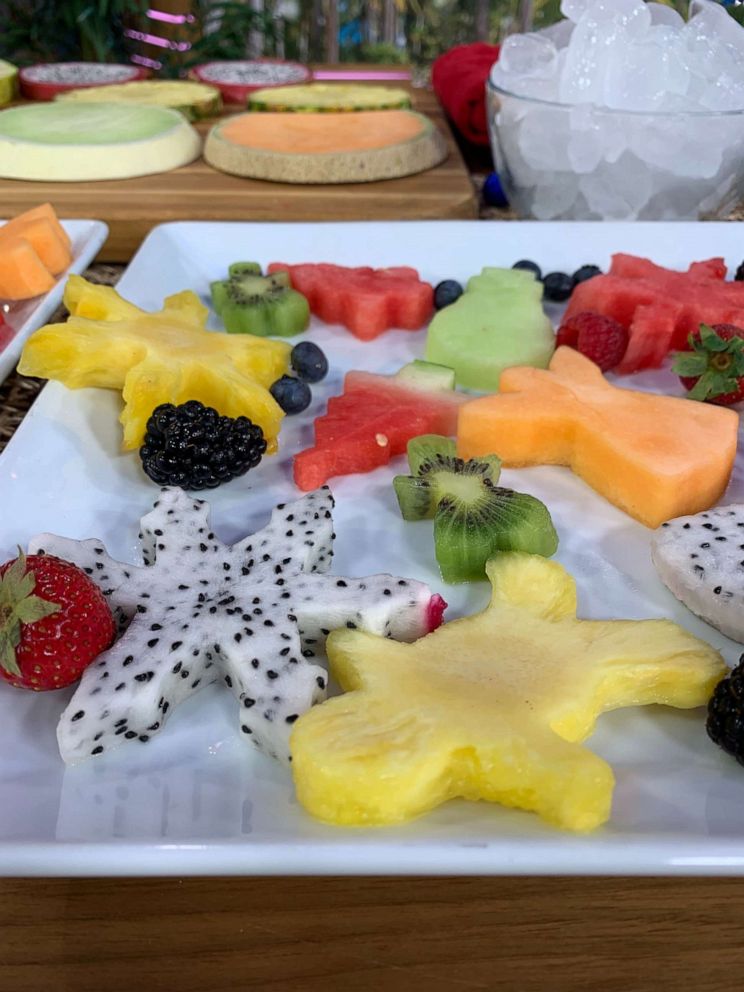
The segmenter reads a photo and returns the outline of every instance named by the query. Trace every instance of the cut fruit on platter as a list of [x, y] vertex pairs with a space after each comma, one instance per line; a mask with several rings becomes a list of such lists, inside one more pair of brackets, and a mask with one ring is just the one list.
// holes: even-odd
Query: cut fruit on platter
[[310, 84], [257, 90], [248, 97], [249, 110], [291, 112], [350, 112], [407, 108], [411, 106], [410, 96], [405, 90], [391, 87], [353, 84], [323, 83]]
[[57, 99], [62, 101], [88, 104], [104, 102], [119, 102], [133, 105], [137, 108], [147, 106], [167, 107], [179, 111], [189, 120], [194, 121], [214, 114], [220, 111], [222, 104], [220, 92], [214, 87], [191, 81], [176, 81], [148, 80], [125, 83], [121, 85], [74, 89], [58, 95]]
[[228, 173], [247, 177], [290, 183], [332, 183], [365, 182], [399, 177], [424, 171], [441, 163], [447, 156], [446, 141], [432, 122], [423, 115], [407, 110], [384, 110], [358, 113], [251, 113], [235, 116], [214, 126], [207, 137], [204, 155], [209, 165]]
[[168, 171], [192, 162], [200, 154], [201, 138], [179, 112], [164, 107], [132, 106], [115, 103], [89, 105], [55, 101], [11, 108], [0, 113], [0, 177], [11, 179], [67, 182], [121, 179]]
[[268, 59], [216, 61], [196, 66], [188, 74], [196, 80], [218, 88], [225, 102], [245, 106], [248, 95], [256, 90], [272, 87], [283, 87], [308, 81], [312, 77], [311, 70], [299, 63]]
[[69, 62], [65, 63], [39, 64], [22, 68], [19, 74], [21, 93], [26, 99], [45, 101], [53, 100], [58, 94], [73, 89], [92, 86], [101, 86], [125, 83], [146, 78], [149, 74], [147, 69], [131, 65], [121, 64], [105, 64], [89, 62]]

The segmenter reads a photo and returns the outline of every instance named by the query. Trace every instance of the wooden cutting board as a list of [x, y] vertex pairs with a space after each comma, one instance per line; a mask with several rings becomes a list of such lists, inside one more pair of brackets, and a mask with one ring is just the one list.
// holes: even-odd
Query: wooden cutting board
[[[45, 201], [51, 201], [61, 218], [94, 218], [107, 222], [111, 234], [98, 257], [99, 261], [128, 262], [147, 233], [159, 223], [183, 220], [329, 221], [358, 220], [468, 219], [477, 217], [477, 200], [472, 182], [444, 116], [431, 90], [410, 88], [415, 109], [430, 116], [443, 133], [448, 145], [448, 157], [442, 164], [427, 172], [399, 179], [362, 184], [334, 185], [288, 185], [231, 176], [212, 169], [202, 159], [169, 173], [126, 180], [86, 183], [55, 183], [0, 180], [0, 218], [6, 218]], [[204, 134], [214, 121], [198, 125]], [[230, 108], [230, 113], [240, 112], [239, 108]], [[396, 80], [392, 85], [405, 85]]]

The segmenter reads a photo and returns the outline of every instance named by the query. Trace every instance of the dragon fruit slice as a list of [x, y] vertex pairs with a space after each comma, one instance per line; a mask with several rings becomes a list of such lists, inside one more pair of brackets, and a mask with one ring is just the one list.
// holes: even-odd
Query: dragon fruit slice
[[664, 523], [652, 534], [651, 557], [661, 580], [687, 608], [735, 641], [744, 643], [744, 504], [731, 504], [696, 514], [676, 518]]
[[266, 527], [229, 548], [210, 530], [209, 505], [176, 488], [163, 488], [151, 512], [141, 519], [142, 566], [112, 560], [99, 540], [76, 541], [46, 534], [31, 540], [29, 553], [51, 553], [76, 564], [94, 579], [108, 599], [122, 633], [114, 645], [87, 669], [57, 728], [61, 757], [69, 763], [100, 754], [130, 740], [145, 742], [161, 730], [172, 709], [203, 686], [221, 679], [239, 699], [241, 733], [269, 755], [287, 760], [290, 729], [297, 717], [326, 695], [327, 672], [307, 660], [323, 649], [327, 632], [343, 625], [412, 641], [440, 625], [445, 603], [420, 582], [383, 575], [354, 579], [327, 575], [333, 555], [333, 497], [326, 487], [275, 509]]

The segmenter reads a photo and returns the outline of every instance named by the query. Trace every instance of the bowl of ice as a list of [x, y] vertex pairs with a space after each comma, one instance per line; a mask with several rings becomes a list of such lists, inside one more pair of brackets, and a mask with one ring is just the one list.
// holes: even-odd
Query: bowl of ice
[[744, 28], [714, 0], [692, 0], [687, 21], [668, 5], [640, 0], [561, 0], [562, 21], [542, 31], [508, 37], [491, 72], [487, 90], [489, 128], [496, 165], [511, 204], [521, 217], [539, 219], [684, 220], [723, 217], [744, 197]]

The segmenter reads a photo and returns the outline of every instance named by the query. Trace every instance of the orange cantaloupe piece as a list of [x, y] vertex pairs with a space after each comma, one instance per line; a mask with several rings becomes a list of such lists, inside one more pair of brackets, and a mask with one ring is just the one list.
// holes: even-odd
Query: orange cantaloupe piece
[[26, 211], [9, 220], [0, 230], [9, 233], [14, 230], [18, 233], [19, 229], [30, 220], [46, 219], [53, 226], [69, 252], [72, 252], [72, 243], [69, 236], [61, 224], [51, 203], [45, 203]]
[[53, 275], [57, 275], [64, 271], [71, 263], [72, 259], [71, 253], [66, 244], [59, 235], [57, 228], [45, 217], [36, 217], [17, 224], [18, 218], [8, 229], [7, 225], [0, 227], [0, 265], [2, 265], [3, 250], [11, 242], [21, 238], [30, 243], [45, 266]]
[[505, 466], [516, 467], [551, 464], [568, 466], [603, 497], [648, 527], [655, 528], [668, 519], [709, 509], [723, 494], [732, 470], [736, 452], [739, 417], [735, 411], [706, 403], [619, 388], [609, 383], [595, 364], [569, 347], [557, 349], [547, 371], [524, 366], [504, 370], [499, 383], [500, 392], [465, 404], [458, 417], [458, 454], [466, 459], [497, 452]]
[[55, 284], [55, 279], [43, 263], [33, 247], [25, 238], [9, 238], [7, 244], [3, 243], [0, 249], [0, 299], [11, 300], [21, 300], [28, 299], [49, 291]]

